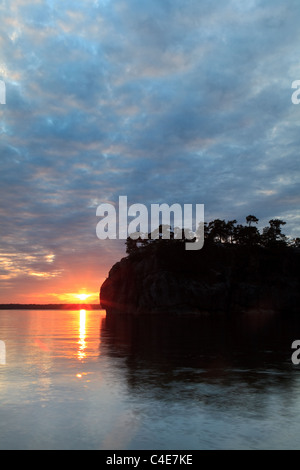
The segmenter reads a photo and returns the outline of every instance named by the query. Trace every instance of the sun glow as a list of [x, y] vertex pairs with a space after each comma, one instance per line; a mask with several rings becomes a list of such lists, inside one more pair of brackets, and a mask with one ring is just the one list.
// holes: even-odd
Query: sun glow
[[90, 294], [86, 294], [82, 293], [81, 294], [77, 294], [77, 298], [78, 298], [83, 301], [87, 299], [89, 296], [90, 298]]
[[80, 304], [80, 305], [87, 304], [94, 304], [99, 302], [99, 292], [94, 292], [84, 289], [86, 288], [80, 288], [82, 289], [78, 289], [78, 291], [58, 294], [51, 294], [59, 303]]

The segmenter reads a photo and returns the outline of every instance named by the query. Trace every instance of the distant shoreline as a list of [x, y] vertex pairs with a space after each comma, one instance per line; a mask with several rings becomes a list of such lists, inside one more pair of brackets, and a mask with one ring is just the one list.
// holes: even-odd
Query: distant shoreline
[[0, 304], [0, 310], [57, 310], [83, 310], [81, 309], [88, 310], [103, 310], [99, 304], [16, 304], [10, 303], [12, 304]]

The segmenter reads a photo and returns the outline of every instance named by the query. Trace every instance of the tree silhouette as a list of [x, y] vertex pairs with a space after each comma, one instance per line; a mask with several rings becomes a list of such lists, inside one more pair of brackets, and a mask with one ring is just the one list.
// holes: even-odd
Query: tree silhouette
[[254, 223], [258, 223], [259, 219], [258, 219], [253, 215], [249, 215], [246, 217], [246, 221], [248, 224], [250, 228], [252, 222]]
[[300, 238], [299, 237], [292, 239], [292, 240], [290, 245], [296, 248], [300, 248]]
[[260, 234], [257, 228], [249, 225], [249, 226], [238, 225], [235, 230], [234, 235], [234, 239], [237, 244], [249, 246], [258, 245], [260, 241]]
[[285, 225], [287, 223], [279, 219], [271, 219], [269, 222], [269, 227], [265, 227], [263, 230], [262, 238], [261, 236], [262, 245], [267, 247], [278, 246], [282, 246], [287, 244], [286, 236], [285, 235], [281, 233], [281, 225]]
[[[300, 248], [300, 238], [295, 238], [289, 241], [285, 235], [281, 232], [281, 227], [287, 223], [279, 219], [270, 219], [269, 226], [264, 228], [261, 234], [257, 228], [250, 224], [257, 224], [259, 220], [255, 215], [248, 215], [246, 218], [246, 225], [238, 224], [236, 219], [227, 221], [219, 219], [216, 219], [208, 223], [204, 222], [204, 233], [205, 243], [209, 245], [220, 244], [232, 244], [250, 247], [259, 246], [268, 248], [289, 246], [296, 248]], [[163, 247], [168, 244], [179, 245], [188, 240], [192, 242], [196, 238], [193, 238], [193, 232], [186, 228], [181, 228], [175, 227], [173, 231], [169, 225], [160, 225], [157, 229], [153, 230], [152, 233], [144, 234], [137, 232], [128, 237], [126, 241], [126, 252], [128, 255], [140, 252], [148, 251], [157, 248]]]
[[215, 220], [209, 223], [207, 228], [208, 230], [208, 234], [209, 238], [220, 243], [221, 243], [227, 240], [228, 231], [225, 220], [215, 219]]
[[125, 244], [126, 248], [126, 253], [129, 254], [129, 255], [134, 253], [137, 252], [138, 248], [137, 244], [137, 240], [130, 238], [132, 237], [127, 237]]
[[226, 226], [227, 234], [227, 242], [228, 240], [231, 244], [233, 242], [234, 238], [235, 229], [235, 225], [237, 222], [238, 221], [234, 219], [227, 222]]

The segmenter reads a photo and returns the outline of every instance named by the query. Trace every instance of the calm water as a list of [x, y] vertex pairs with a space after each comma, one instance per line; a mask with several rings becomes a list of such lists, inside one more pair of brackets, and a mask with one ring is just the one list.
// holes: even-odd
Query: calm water
[[300, 329], [294, 319], [284, 323], [268, 317], [263, 320], [250, 317], [234, 323], [203, 319], [120, 319], [116, 322], [105, 318], [105, 311], [0, 311], [0, 338], [6, 345], [6, 364], [0, 365], [0, 449], [167, 449], [300, 449], [300, 367], [291, 363], [291, 343], [300, 337]]

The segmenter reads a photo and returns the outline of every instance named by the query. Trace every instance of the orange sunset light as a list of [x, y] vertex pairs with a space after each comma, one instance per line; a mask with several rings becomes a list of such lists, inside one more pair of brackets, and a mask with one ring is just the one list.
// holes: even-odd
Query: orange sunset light
[[51, 294], [57, 298], [58, 302], [75, 303], [84, 303], [87, 301], [90, 303], [98, 303], [99, 301], [99, 293], [97, 292], [84, 292], [80, 291], [78, 292], [59, 294]]
[[92, 295], [90, 294], [80, 293], [82, 294], [77, 294], [77, 298], [78, 298], [83, 301], [90, 297]]

